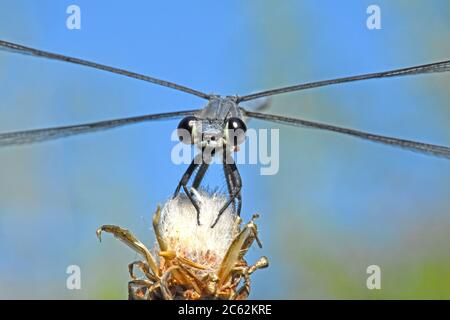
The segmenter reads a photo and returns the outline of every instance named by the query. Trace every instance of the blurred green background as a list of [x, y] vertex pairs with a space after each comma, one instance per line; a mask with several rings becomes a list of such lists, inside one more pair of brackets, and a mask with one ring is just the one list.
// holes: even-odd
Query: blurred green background
[[[166, 2], [50, 1], [1, 0], [0, 7], [0, 39], [83, 58], [170, 80], [207, 92], [241, 94], [272, 87], [411, 66], [450, 58], [450, 2], [443, 0], [423, 1], [226, 1]], [[271, 299], [450, 298], [450, 165], [447, 161], [324, 132], [269, 124], [254, 120], [248, 125], [257, 128], [280, 128], [280, 170], [276, 176], [260, 176], [258, 165], [240, 165], [243, 182], [243, 218], [247, 221], [255, 211], [261, 214], [259, 227], [264, 249], [251, 249], [249, 262], [264, 254], [270, 258], [271, 268], [254, 273], [251, 298]], [[172, 164], [170, 134], [179, 122], [171, 120], [29, 146], [0, 148], [0, 298], [105, 299], [126, 299], [127, 264], [138, 257], [126, 247], [107, 236], [100, 245], [94, 232], [101, 224], [116, 224], [130, 229], [142, 240], [152, 246], [151, 217], [156, 206], [169, 198], [186, 167]], [[0, 132], [80, 123], [143, 114], [201, 107], [204, 101], [186, 94], [98, 71], [0, 51]], [[395, 79], [384, 79], [317, 89], [274, 97], [270, 112], [305, 118], [377, 133], [450, 146], [449, 74], [437, 74]], [[66, 290], [66, 267], [73, 264], [81, 266], [82, 290]], [[366, 267], [373, 264], [380, 265], [382, 274], [381, 290], [366, 289]], [[373, 3], [381, 7], [382, 30], [366, 29], [366, 8]], [[80, 5], [82, 16], [81, 30], [66, 29], [66, 8], [72, 4]], [[225, 190], [223, 179], [210, 179], [212, 186]]]

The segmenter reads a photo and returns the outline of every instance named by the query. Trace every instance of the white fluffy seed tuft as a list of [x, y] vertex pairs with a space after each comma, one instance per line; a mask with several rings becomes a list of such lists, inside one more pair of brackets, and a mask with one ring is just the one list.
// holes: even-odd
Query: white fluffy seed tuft
[[223, 213], [215, 227], [211, 228], [217, 217], [220, 210], [227, 200], [225, 196], [221, 194], [210, 194], [206, 192], [195, 192], [195, 196], [199, 203], [200, 209], [200, 221], [201, 225], [197, 225], [197, 214], [195, 209], [190, 201], [185, 195], [181, 195], [166, 202], [161, 211], [161, 216], [159, 224], [159, 230], [169, 249], [184, 257], [202, 265], [213, 271], [218, 269], [226, 253], [237, 233], [236, 222], [238, 217], [230, 207]]

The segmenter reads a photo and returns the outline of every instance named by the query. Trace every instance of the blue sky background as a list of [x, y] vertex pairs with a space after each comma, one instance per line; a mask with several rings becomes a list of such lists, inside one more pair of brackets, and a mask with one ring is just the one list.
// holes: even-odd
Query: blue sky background
[[[245, 94], [259, 89], [411, 66], [450, 58], [450, 4], [446, 1], [263, 1], [256, 3], [237, 1], [156, 2], [62, 1], [5, 1], [0, 4], [0, 39], [46, 50], [78, 57], [170, 80], [208, 93]], [[269, 256], [271, 267], [254, 275], [252, 298], [450, 298], [450, 233], [450, 167], [447, 161], [324, 132], [274, 125], [254, 120], [248, 125], [257, 128], [280, 128], [280, 172], [274, 176], [260, 176], [258, 166], [240, 165], [244, 185], [242, 214], [248, 220], [255, 211], [261, 214], [259, 225], [264, 248], [250, 250], [249, 262], [263, 254]], [[171, 120], [29, 146], [0, 149], [0, 298], [126, 298], [127, 264], [137, 257], [125, 246], [109, 238], [99, 244], [94, 233], [101, 224], [118, 224], [131, 230], [148, 244], [152, 244], [151, 216], [157, 204], [169, 198], [186, 167], [174, 165], [170, 159], [170, 134], [179, 121]], [[95, 70], [0, 51], [0, 132], [80, 123], [129, 116], [202, 107], [204, 101], [190, 95]], [[317, 89], [274, 97], [271, 113], [295, 116], [377, 133], [450, 146], [449, 75], [441, 74], [395, 79], [384, 79]], [[372, 263], [382, 266], [384, 288], [377, 293], [365, 289], [366, 267]], [[68, 291], [65, 287], [67, 265], [78, 264], [82, 271], [82, 291]], [[366, 27], [366, 8], [374, 2], [381, 7], [382, 30], [369, 31]], [[81, 6], [82, 30], [69, 30], [65, 27], [66, 9], [71, 3]], [[223, 189], [225, 184], [219, 176], [210, 182]]]

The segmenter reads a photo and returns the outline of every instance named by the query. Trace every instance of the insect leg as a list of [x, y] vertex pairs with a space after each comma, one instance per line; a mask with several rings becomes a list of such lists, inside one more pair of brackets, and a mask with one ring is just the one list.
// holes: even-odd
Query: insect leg
[[195, 170], [198, 166], [199, 165], [196, 159], [198, 160], [196, 156], [192, 161], [191, 163], [183, 175], [174, 193], [173, 198], [175, 198], [179, 193], [182, 186], [187, 184]]
[[232, 171], [234, 180], [235, 189], [236, 191], [236, 187], [238, 187], [238, 191], [236, 195], [237, 201], [237, 208], [236, 212], [238, 216], [240, 216], [242, 205], [242, 198], [241, 194], [242, 182], [241, 177], [236, 165], [233, 163], [234, 170]]
[[223, 167], [225, 179], [227, 184], [228, 194], [231, 196], [233, 189], [232, 173], [230, 172], [229, 168], [226, 164], [226, 153], [224, 150], [223, 155]]
[[196, 155], [186, 171], [182, 177], [177, 187], [173, 196], [174, 199], [179, 194], [181, 187], [184, 191], [196, 210], [197, 214], [197, 222], [199, 226], [200, 224], [200, 210], [199, 206], [193, 197], [190, 191], [188, 190], [187, 185], [191, 177], [195, 171], [198, 166], [202, 163], [202, 154], [200, 153]]
[[201, 183], [204, 177], [207, 170], [208, 170], [209, 164], [204, 162], [200, 165], [200, 167], [195, 176], [194, 183], [193, 181], [192, 188], [195, 188], [193, 189], [198, 190]]
[[[227, 183], [228, 190], [230, 197], [231, 197], [237, 185], [241, 185], [241, 179], [239, 173], [232, 157], [227, 156], [226, 151], [222, 154], [224, 155], [223, 159], [225, 179]], [[236, 198], [233, 202], [234, 207], [236, 214], [240, 215], [242, 201], [240, 192], [236, 194]], [[225, 164], [233, 164], [234, 166], [230, 166]], [[235, 171], [232, 170], [235, 168]], [[237, 201], [237, 206], [236, 203], [236, 199]], [[228, 158], [228, 163], [227, 161]]]
[[210, 228], [212, 228], [216, 225], [220, 217], [223, 213], [230, 205], [232, 203], [237, 199], [238, 206], [236, 213], [240, 216], [240, 212], [242, 203], [241, 193], [242, 183], [240, 175], [236, 165], [232, 158], [227, 156], [228, 157], [224, 158], [228, 160], [223, 163], [224, 168], [224, 172], [226, 172], [225, 177], [227, 181], [227, 184], [231, 190], [230, 194], [230, 198], [222, 208], [221, 208], [215, 221]]
[[230, 156], [227, 163], [229, 169], [228, 169], [231, 174], [231, 180], [232, 184], [233, 192], [234, 195], [237, 200], [237, 205], [236, 212], [239, 217], [240, 215], [242, 204], [242, 199], [241, 194], [242, 182], [240, 174], [236, 165], [232, 157]]

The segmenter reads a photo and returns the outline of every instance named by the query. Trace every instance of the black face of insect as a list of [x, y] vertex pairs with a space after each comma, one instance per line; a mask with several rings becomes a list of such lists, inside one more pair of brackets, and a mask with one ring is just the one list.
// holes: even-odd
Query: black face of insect
[[247, 129], [246, 125], [242, 119], [235, 117], [230, 117], [227, 122], [226, 132], [227, 138], [226, 136], [227, 143], [231, 146], [236, 147], [244, 142], [245, 140], [246, 133]]
[[238, 146], [244, 142], [245, 140], [247, 128], [242, 118], [235, 116], [221, 119], [211, 117], [207, 114], [205, 114], [200, 117], [194, 115], [183, 118], [180, 122], [177, 128], [177, 133], [179, 140], [183, 143], [190, 145], [195, 145], [201, 150], [211, 152], [211, 155], [216, 154], [226, 148], [231, 151], [239, 151]]
[[197, 118], [194, 116], [187, 116], [181, 120], [177, 128], [177, 134], [179, 138], [180, 141], [186, 144], [193, 144], [194, 142], [193, 132]]

